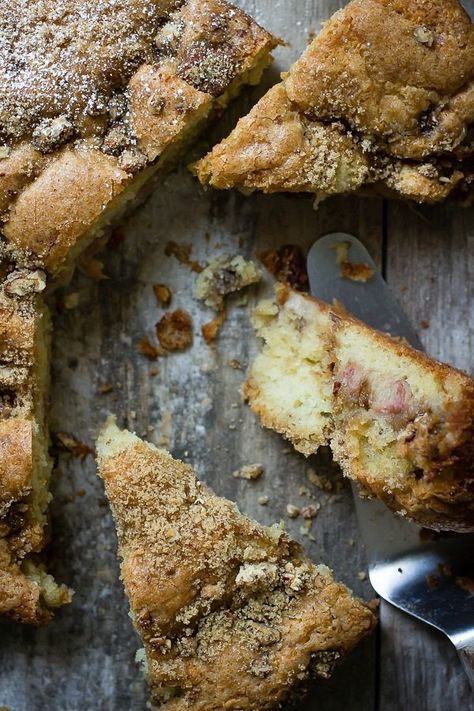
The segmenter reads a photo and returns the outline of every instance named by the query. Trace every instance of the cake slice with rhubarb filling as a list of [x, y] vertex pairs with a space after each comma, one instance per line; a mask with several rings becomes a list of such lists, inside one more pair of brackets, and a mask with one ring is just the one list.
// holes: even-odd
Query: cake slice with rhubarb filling
[[468, 375], [436, 361], [385, 334], [375, 331], [340, 309], [333, 308], [311, 297], [278, 285], [276, 301], [263, 301], [255, 310], [254, 321], [257, 333], [263, 340], [263, 346], [250, 368], [244, 394], [264, 425], [283, 434], [305, 455], [315, 453], [321, 445], [330, 445], [334, 456], [347, 476], [359, 482], [363, 490], [382, 499], [388, 506], [425, 526], [439, 529], [469, 531], [474, 529], [474, 381]]

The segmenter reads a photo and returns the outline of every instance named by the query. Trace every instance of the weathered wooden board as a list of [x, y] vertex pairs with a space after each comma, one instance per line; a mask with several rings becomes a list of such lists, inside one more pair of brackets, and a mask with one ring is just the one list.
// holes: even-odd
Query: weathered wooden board
[[[190, 297], [195, 274], [163, 253], [168, 240], [193, 245], [193, 257], [201, 262], [218, 253], [242, 253], [252, 257], [256, 250], [291, 242], [307, 249], [315, 238], [328, 231], [347, 230], [359, 236], [378, 259], [415, 324], [427, 319], [431, 325], [421, 333], [429, 353], [472, 371], [474, 319], [473, 307], [474, 237], [473, 212], [450, 206], [420, 210], [375, 199], [332, 199], [313, 211], [311, 198], [205, 192], [184, 169], [170, 176], [159, 191], [123, 225], [124, 241], [105, 256], [108, 279], [97, 284], [78, 273], [66, 291], [79, 294], [79, 306], [71, 311], [59, 307], [55, 322], [52, 404], [52, 426], [92, 445], [98, 427], [110, 411], [127, 426], [193, 464], [215, 491], [238, 501], [241, 509], [266, 524], [284, 518], [290, 533], [303, 542], [313, 559], [331, 565], [337, 576], [368, 600], [374, 592], [357, 574], [365, 569], [364, 552], [359, 542], [350, 488], [346, 485], [333, 497], [308, 483], [307, 467], [326, 472], [330, 465], [323, 455], [308, 461], [291, 450], [276, 434], [262, 431], [256, 419], [240, 401], [239, 391], [245, 367], [257, 347], [248, 321], [249, 308], [271, 287], [271, 279], [249, 295], [248, 306], [233, 303], [216, 347], [211, 349], [201, 339], [200, 326], [213, 316]], [[60, 612], [48, 628], [37, 631], [4, 624], [0, 628], [0, 702], [11, 711], [139, 711], [146, 707], [147, 691], [134, 660], [138, 641], [127, 614], [127, 605], [118, 576], [114, 527], [91, 456], [82, 461], [60, 453], [54, 485], [52, 557], [56, 575], [77, 590], [72, 606]], [[469, 689], [456, 656], [445, 639], [384, 605], [379, 632], [360, 646], [331, 682], [320, 684], [300, 709], [324, 711], [404, 711], [408, 709], [443, 711], [470, 707]], [[242, 0], [238, 3], [291, 44], [278, 52], [278, 70], [288, 67], [320, 23], [345, 2], [341, 0]], [[192, 350], [158, 361], [159, 375], [150, 375], [155, 366], [136, 352], [136, 345], [145, 333], [153, 337], [154, 325], [161, 315], [151, 285], [164, 281], [173, 289], [173, 307], [184, 307], [194, 316], [195, 336]], [[309, 499], [302, 486], [323, 505], [311, 531], [315, 541], [301, 535], [299, 522], [285, 519], [286, 503], [301, 504]], [[249, 91], [195, 150], [196, 156], [230, 128], [239, 113], [245, 112], [263, 89]], [[242, 482], [229, 476], [240, 465], [260, 461], [266, 473], [257, 483]], [[114, 385], [110, 394], [98, 394], [105, 382]], [[227, 362], [238, 358], [244, 370], [234, 370]], [[267, 506], [257, 504], [261, 495], [270, 497]], [[267, 84], [275, 80], [276, 68], [268, 73]]]

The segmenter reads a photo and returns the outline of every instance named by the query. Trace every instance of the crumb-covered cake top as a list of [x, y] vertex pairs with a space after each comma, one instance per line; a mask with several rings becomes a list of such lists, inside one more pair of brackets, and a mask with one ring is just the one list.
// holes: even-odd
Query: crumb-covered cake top
[[143, 61], [151, 61], [158, 50], [154, 42], [157, 32], [176, 3], [168, 0], [129, 0], [14, 0], [0, 7], [1, 36], [0, 47], [0, 128], [6, 137], [18, 138], [37, 127], [47, 118], [62, 117], [64, 130], [68, 121], [69, 130], [88, 116], [92, 118], [107, 112], [113, 90], [122, 89], [133, 72]]
[[132, 618], [144, 641], [146, 666], [153, 700], [168, 711], [233, 709], [259, 711], [274, 709], [311, 676], [329, 676], [337, 662], [372, 628], [375, 619], [370, 609], [351, 596], [347, 588], [335, 582], [326, 566], [314, 566], [296, 543], [290, 540], [278, 525], [268, 529], [242, 515], [231, 501], [218, 497], [197, 479], [191, 468], [109, 422], [98, 439], [99, 474], [104, 480], [117, 525], [123, 579], [130, 601]]

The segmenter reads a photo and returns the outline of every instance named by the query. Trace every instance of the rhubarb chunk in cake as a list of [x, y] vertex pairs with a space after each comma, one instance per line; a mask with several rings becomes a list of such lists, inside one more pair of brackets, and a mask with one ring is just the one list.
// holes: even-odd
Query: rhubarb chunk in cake
[[301, 57], [282, 78], [240, 122], [230, 135], [194, 167], [201, 182], [222, 189], [237, 187], [247, 191], [314, 193], [320, 199], [329, 195], [363, 190], [412, 199], [418, 202], [438, 202], [452, 194], [466, 201], [472, 200], [474, 179], [473, 169], [474, 75], [474, 31], [472, 22], [458, 0], [353, 0], [329, 20]]
[[48, 312], [42, 300], [41, 293], [45, 286], [44, 273], [16, 270], [7, 272], [0, 288], [0, 614], [22, 622], [40, 624], [48, 621], [52, 615], [51, 610], [70, 601], [70, 592], [63, 586], [58, 586], [35, 557], [44, 546], [48, 504], [51, 497], [48, 491], [51, 466], [48, 451], [49, 439], [46, 421], [47, 389], [49, 378], [48, 356], [50, 323]]
[[382, 499], [387, 505], [423, 525], [437, 529], [474, 531], [474, 380], [465, 374], [434, 360], [387, 335], [375, 331], [349, 315], [308, 296], [278, 285], [276, 301], [263, 301], [254, 312], [254, 324], [264, 343], [250, 370], [244, 390], [247, 400], [266, 426], [283, 434], [305, 455], [315, 453], [321, 445], [330, 444], [335, 458], [347, 476], [358, 481], [366, 491]]
[[0, 237], [10, 258], [19, 265], [43, 269], [57, 279], [67, 279], [80, 253], [105, 233], [110, 224], [145, 196], [151, 182], [173, 166], [183, 149], [214, 112], [222, 110], [243, 85], [257, 83], [270, 60], [270, 52], [277, 42], [246, 14], [223, 0], [68, 0], [40, 2], [36, 0], [13, 0], [0, 6], [0, 22], [5, 38], [0, 44]]
[[132, 619], [145, 645], [145, 663], [153, 701], [169, 711], [193, 710], [252, 709], [274, 709], [312, 676], [328, 677], [336, 664], [375, 625], [371, 609], [352, 597], [348, 589], [334, 581], [327, 567], [313, 565], [277, 525], [268, 529], [243, 516], [232, 502], [216, 496], [197, 479], [191, 468], [108, 421], [97, 443], [99, 475], [103, 478], [117, 526], [122, 577], [130, 602]]

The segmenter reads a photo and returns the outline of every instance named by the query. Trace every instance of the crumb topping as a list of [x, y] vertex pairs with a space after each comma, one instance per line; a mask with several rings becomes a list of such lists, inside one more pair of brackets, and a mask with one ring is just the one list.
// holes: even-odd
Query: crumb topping
[[160, 25], [176, 3], [172, 1], [135, 0], [125, 3], [121, 0], [13, 0], [2, 4], [0, 15], [0, 131], [8, 138], [19, 138], [35, 128], [38, 140], [45, 140], [47, 147], [64, 138], [81, 116], [106, 116], [109, 110], [114, 111], [114, 101], [110, 104], [113, 90], [123, 88], [131, 75], [141, 63], [154, 61], [153, 42]]
[[225, 708], [232, 698], [235, 709], [273, 709], [301, 679], [319, 671], [312, 663], [315, 654], [327, 650], [341, 656], [374, 624], [371, 612], [349, 596], [345, 588], [335, 583], [326, 567], [313, 565], [279, 527], [265, 528], [241, 515], [231, 502], [218, 497], [198, 481], [190, 468], [109, 424], [101, 435], [98, 445], [100, 473], [105, 482], [118, 527], [123, 579], [130, 599], [133, 619], [144, 640], [153, 701], [168, 704], [170, 709], [204, 708]]

